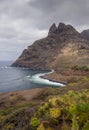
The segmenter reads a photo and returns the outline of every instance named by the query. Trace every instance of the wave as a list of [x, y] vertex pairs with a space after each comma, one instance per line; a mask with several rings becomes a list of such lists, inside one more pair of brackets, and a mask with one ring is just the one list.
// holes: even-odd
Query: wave
[[0, 68], [2, 69], [6, 69], [11, 68], [13, 67], [7, 66], [1, 66]]
[[46, 85], [55, 86], [60, 86], [62, 87], [67, 86], [65, 84], [54, 81], [50, 81], [52, 80], [42, 78], [42, 76], [44, 76], [46, 74], [50, 74], [54, 72], [54, 70], [53, 70], [50, 72], [42, 73], [36, 74], [32, 76], [31, 75], [24, 77], [27, 79], [31, 82], [33, 83]]
[[[0, 84], [4, 84], [10, 82], [14, 82], [18, 80], [27, 80], [31, 82], [31, 83], [40, 84], [38, 85], [43, 85], [56, 86], [61, 86], [62, 87], [67, 86], [65, 84], [58, 82], [47, 79], [41, 77], [47, 74], [50, 74], [54, 72], [54, 70], [53, 70], [49, 72], [35, 74], [33, 75], [29, 75], [24, 77], [20, 77], [9, 80], [7, 80], [3, 82], [1, 80]], [[3, 67], [6, 68], [13, 68], [11, 67]], [[26, 69], [24, 68], [23, 68], [21, 69]]]
[[1, 66], [0, 68], [2, 69], [6, 69], [17, 68], [15, 69], [19, 68], [17, 69], [22, 69], [25, 70], [30, 68], [26, 68], [22, 67], [24, 68], [20, 67], [16, 67], [6, 66]]

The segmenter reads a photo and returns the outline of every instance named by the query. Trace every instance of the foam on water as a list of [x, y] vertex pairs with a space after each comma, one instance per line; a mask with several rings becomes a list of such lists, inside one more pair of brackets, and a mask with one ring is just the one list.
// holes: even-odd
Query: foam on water
[[42, 78], [42, 76], [46, 75], [44, 74], [49, 74], [55, 71], [52, 70], [50, 73], [48, 70], [37, 70], [26, 68], [14, 67], [10, 67], [11, 63], [9, 62], [0, 62], [0, 92], [7, 92], [21, 90], [35, 88], [40, 87], [51, 86], [56, 87], [65, 86], [65, 82], [64, 84], [59, 82], [59, 83], [55, 81], [50, 81], [52, 80]]
[[44, 74], [49, 74], [54, 72], [54, 70], [53, 70], [50, 72], [43, 73], [32, 75], [34, 76], [29, 76], [31, 75], [24, 77], [27, 79], [31, 82], [34, 83], [39, 84], [50, 85], [55, 86], [59, 86], [64, 87], [66, 85], [55, 81], [51, 81], [47, 79], [42, 78], [42, 76], [46, 75]]
[[3, 69], [11, 68], [12, 67], [6, 66], [1, 66], [0, 68]]

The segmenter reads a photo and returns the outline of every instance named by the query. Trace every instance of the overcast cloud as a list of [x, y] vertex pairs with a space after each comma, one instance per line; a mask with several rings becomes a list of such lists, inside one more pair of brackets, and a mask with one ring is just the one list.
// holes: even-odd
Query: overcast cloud
[[51, 24], [55, 22], [58, 25], [59, 22], [63, 22], [67, 24], [72, 24], [78, 31], [82, 31], [84, 29], [88, 29], [89, 27], [89, 0], [0, 0], [0, 60], [15, 60], [21, 53], [23, 49], [30, 45], [36, 40], [38, 39], [46, 36], [49, 28]]

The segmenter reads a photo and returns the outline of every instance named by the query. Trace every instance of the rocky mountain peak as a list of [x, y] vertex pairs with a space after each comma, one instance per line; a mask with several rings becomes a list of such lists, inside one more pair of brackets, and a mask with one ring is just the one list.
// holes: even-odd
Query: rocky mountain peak
[[58, 32], [59, 32], [63, 31], [66, 27], [67, 26], [63, 23], [59, 23], [58, 28], [57, 27]]
[[71, 25], [66, 25], [63, 23], [59, 23], [58, 30], [57, 28], [59, 34], [60, 33], [64, 33], [62, 32], [69, 34], [69, 33], [71, 34], [74, 33], [72, 34], [77, 33], [78, 33], [75, 28]]
[[48, 36], [42, 39], [38, 40], [31, 45], [31, 46], [24, 50], [20, 57], [12, 64], [12, 66], [21, 67], [39, 68], [54, 69], [54, 70], [59, 69], [59, 66], [62, 67], [66, 65], [77, 65], [75, 64], [89, 65], [89, 41], [82, 37], [80, 33], [76, 31], [76, 30], [73, 26], [69, 25], [65, 25], [64, 23], [60, 23], [57, 28], [54, 22], [50, 28], [49, 31]]
[[57, 29], [56, 25], [57, 24], [53, 23], [49, 30], [49, 35], [55, 33], [56, 33]]
[[56, 34], [65, 34], [69, 35], [67, 34], [72, 35], [79, 35], [79, 34], [74, 27], [70, 25], [66, 25], [63, 23], [59, 23], [58, 27], [56, 27], [55, 23], [53, 24], [52, 25], [49, 30], [48, 36]]

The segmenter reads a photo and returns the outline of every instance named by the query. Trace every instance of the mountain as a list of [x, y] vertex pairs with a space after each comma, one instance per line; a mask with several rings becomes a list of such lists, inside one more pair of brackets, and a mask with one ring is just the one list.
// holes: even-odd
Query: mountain
[[89, 40], [89, 29], [85, 30], [80, 34], [84, 37], [82, 38], [84, 38], [88, 40]]
[[82, 36], [74, 27], [70, 25], [66, 25], [63, 23], [59, 23], [58, 27], [56, 27], [55, 22], [50, 28], [47, 37], [36, 41], [30, 46], [22, 52], [21, 56], [12, 64], [12, 66], [19, 67], [23, 67], [38, 68], [42, 68], [58, 70], [61, 67], [76, 65], [89, 65], [89, 41]]

